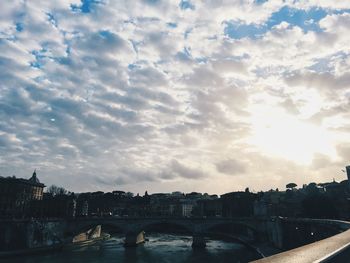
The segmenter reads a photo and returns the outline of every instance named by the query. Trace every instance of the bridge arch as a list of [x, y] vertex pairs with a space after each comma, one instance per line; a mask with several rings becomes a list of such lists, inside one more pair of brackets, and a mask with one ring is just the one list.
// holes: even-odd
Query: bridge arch
[[66, 233], [66, 237], [74, 237], [100, 225], [103, 232], [105, 232], [106, 228], [114, 231], [120, 233], [125, 233], [125, 228], [121, 225], [117, 223], [109, 222], [105, 222], [102, 220], [100, 221], [96, 221], [78, 222], [75, 224], [71, 225]]
[[[141, 235], [143, 239], [145, 231], [147, 236], [147, 231], [152, 229], [154, 226], [163, 228], [164, 232], [172, 233], [170, 232], [176, 233], [175, 229], [178, 230], [182, 230], [184, 234], [192, 236], [192, 248], [202, 248], [206, 246], [206, 242], [203, 235], [201, 233], [201, 229], [200, 224], [196, 224], [188, 220], [182, 220], [176, 219], [172, 220], [166, 219], [159, 220], [154, 220], [134, 225], [134, 232], [127, 233], [126, 238], [126, 244], [133, 245], [139, 241]], [[160, 232], [159, 229], [154, 232]], [[179, 232], [176, 234], [180, 234]]]
[[182, 232], [186, 233], [191, 234], [194, 232], [194, 227], [192, 224], [169, 220], [154, 220], [156, 221], [151, 221], [138, 224], [136, 224], [132, 227], [135, 232], [139, 232], [144, 231], [147, 233], [147, 231], [158, 232], [156, 231], [165, 232]]
[[251, 239], [258, 239], [260, 235], [260, 234], [256, 227], [248, 223], [242, 222], [215, 222], [211, 223], [208, 223], [204, 224], [202, 229], [203, 233], [213, 233], [230, 235], [233, 237], [245, 237]]
[[257, 227], [253, 224], [248, 223], [250, 222], [236, 221], [219, 221], [217, 222], [213, 221], [215, 222], [211, 222], [205, 223], [203, 224], [206, 229], [207, 229], [219, 226], [231, 226], [242, 227], [246, 229], [250, 229], [252, 231], [256, 232], [258, 231]]

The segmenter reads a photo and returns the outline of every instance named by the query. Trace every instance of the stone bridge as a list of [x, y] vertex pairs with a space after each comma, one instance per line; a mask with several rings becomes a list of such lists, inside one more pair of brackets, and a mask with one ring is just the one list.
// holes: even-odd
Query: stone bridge
[[173, 227], [177, 227], [193, 236], [192, 247], [205, 247], [205, 242], [204, 235], [210, 233], [216, 232], [218, 228], [236, 231], [240, 236], [244, 236], [256, 240], [265, 233], [265, 226], [266, 220], [251, 218], [172, 218], [120, 218], [109, 217], [105, 218], [83, 218], [66, 221], [66, 236], [74, 236], [91, 228], [97, 225], [101, 225], [103, 230], [106, 227], [113, 229], [121, 233], [125, 234], [125, 244], [128, 246], [132, 246], [140, 243], [143, 238], [141, 234], [155, 226], [159, 227], [166, 231], [167, 229], [171, 230]]
[[[87, 237], [96, 230], [97, 225], [103, 231], [106, 229], [125, 234], [125, 246], [133, 246], [143, 241], [143, 233], [152, 229], [152, 227], [157, 227], [165, 232], [173, 230], [175, 228], [183, 231], [193, 236], [192, 247], [205, 247], [205, 241], [204, 236], [209, 234], [216, 233], [222, 234], [226, 232], [231, 233], [231, 237], [235, 237], [234, 232], [238, 241], [256, 240], [266, 236], [267, 228], [272, 227], [270, 219], [244, 218], [153, 218], [149, 217], [141, 218], [134, 218], [130, 217], [124, 218], [106, 217], [104, 218], [86, 218], [64, 219], [43, 219], [21, 220], [0, 220], [0, 251], [19, 250], [69, 244], [81, 237]], [[243, 240], [239, 238], [247, 237]]]
[[[153, 229], [168, 231], [179, 229], [193, 236], [192, 247], [205, 247], [205, 241], [204, 236], [215, 233], [226, 233], [246, 243], [253, 241], [268, 243], [281, 251], [291, 250], [291, 254], [298, 247], [318, 241], [322, 244], [319, 251], [328, 252], [334, 248], [339, 249], [350, 241], [350, 223], [333, 220], [301, 219], [291, 219], [278, 217], [264, 218], [258, 218], [254, 217], [246, 218], [166, 218], [151, 217], [137, 218], [128, 217], [124, 218], [106, 217], [104, 218], [47, 219], [17, 220], [0, 220], [0, 254], [7, 251], [14, 251], [67, 245], [77, 240], [81, 237], [95, 238], [100, 232], [108, 229], [125, 234], [125, 246], [133, 246], [143, 241], [143, 231], [148, 231]], [[339, 245], [335, 246], [328, 246], [326, 239], [330, 238]], [[311, 261], [289, 261], [285, 260], [272, 262], [313, 262]], [[339, 232], [342, 238], [341, 242], [337, 239]], [[292, 254], [298, 257], [301, 254]]]

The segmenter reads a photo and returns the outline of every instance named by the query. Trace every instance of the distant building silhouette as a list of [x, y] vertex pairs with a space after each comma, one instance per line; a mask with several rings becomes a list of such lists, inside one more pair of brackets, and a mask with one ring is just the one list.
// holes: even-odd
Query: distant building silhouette
[[252, 216], [254, 213], [254, 202], [257, 198], [257, 194], [252, 193], [248, 192], [244, 191], [246, 192], [232, 192], [221, 195], [222, 205], [222, 216], [225, 217], [233, 217]]
[[45, 185], [41, 183], [37, 177], [36, 171], [34, 171], [32, 176], [30, 179], [16, 178], [15, 176], [11, 177], [0, 177], [0, 217], [23, 217], [26, 213], [29, 208], [30, 202], [36, 200], [42, 200], [43, 196], [43, 190]]
[[49, 193], [44, 193], [42, 200], [32, 201], [30, 210], [27, 214], [27, 216], [37, 218], [41, 217], [56, 218], [74, 218], [76, 215], [76, 207], [77, 203], [75, 199], [77, 197], [73, 194], [63, 194], [53, 195]]

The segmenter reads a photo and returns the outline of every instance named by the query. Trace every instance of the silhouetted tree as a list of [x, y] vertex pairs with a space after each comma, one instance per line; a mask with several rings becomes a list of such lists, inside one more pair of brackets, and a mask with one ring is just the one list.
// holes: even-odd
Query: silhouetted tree
[[292, 183], [288, 183], [286, 186], [287, 189], [293, 189], [298, 186], [296, 185], [298, 184]]
[[319, 190], [316, 183], [313, 182], [313, 183], [308, 184], [305, 188], [308, 193], [311, 194], [315, 194], [319, 193]]
[[62, 187], [57, 186], [55, 185], [51, 185], [47, 190], [48, 193], [52, 194], [52, 196], [60, 195], [64, 195], [68, 194], [68, 191]]

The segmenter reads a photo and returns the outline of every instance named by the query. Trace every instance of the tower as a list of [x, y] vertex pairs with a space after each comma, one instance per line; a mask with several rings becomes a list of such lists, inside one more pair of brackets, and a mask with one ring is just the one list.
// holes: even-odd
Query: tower
[[40, 182], [38, 178], [37, 179], [36, 168], [33, 173], [31, 178], [28, 180], [33, 183], [37, 183], [40, 184]]

